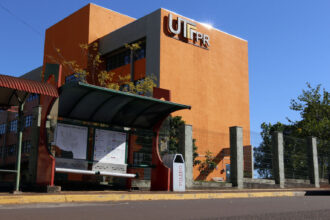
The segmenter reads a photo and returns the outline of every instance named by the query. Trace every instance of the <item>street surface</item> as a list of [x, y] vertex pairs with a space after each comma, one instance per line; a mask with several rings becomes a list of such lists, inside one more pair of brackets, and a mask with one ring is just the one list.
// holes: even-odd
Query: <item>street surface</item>
[[287, 197], [265, 198], [231, 199], [190, 200], [170, 201], [148, 201], [96, 203], [85, 203], [45, 204], [15, 205], [4, 205], [0, 206], [0, 220], [18, 219], [23, 220], [28, 219], [39, 220], [37, 219], [56, 220], [61, 220], [68, 219], [72, 220], [93, 219], [154, 219], [158, 220], [163, 219], [167, 219], [171, 220], [178, 219], [206, 219], [210, 220], [215, 219], [289, 219], [330, 219], [330, 196], [307, 196], [303, 197]]

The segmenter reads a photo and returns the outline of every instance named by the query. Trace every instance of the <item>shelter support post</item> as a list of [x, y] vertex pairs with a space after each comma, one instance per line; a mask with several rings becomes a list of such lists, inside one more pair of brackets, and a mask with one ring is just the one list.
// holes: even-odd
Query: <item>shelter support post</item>
[[19, 190], [20, 184], [20, 180], [21, 162], [21, 157], [22, 145], [23, 127], [23, 117], [24, 117], [23, 113], [24, 101], [23, 103], [19, 103], [18, 110], [18, 122], [17, 124], [18, 136], [17, 142], [18, 146], [17, 151], [16, 170], [16, 179], [15, 192], [18, 192]]
[[312, 185], [313, 183], [315, 187], [318, 188], [320, 187], [319, 180], [319, 171], [318, 164], [317, 145], [317, 139], [314, 137], [309, 137], [307, 138], [307, 142], [308, 162], [309, 174], [310, 182]]
[[55, 164], [55, 159], [51, 154], [50, 150], [48, 148], [47, 137], [46, 126], [47, 116], [49, 113], [52, 107], [55, 100], [53, 97], [47, 96], [41, 96], [40, 98], [41, 112], [41, 116], [40, 130], [39, 141], [37, 163], [37, 168], [36, 183], [39, 185], [50, 186], [54, 186]]
[[235, 186], [240, 189], [243, 188], [243, 136], [243, 131], [242, 127], [234, 126], [235, 127], [230, 127], [230, 159], [231, 169], [230, 178], [233, 186]]
[[279, 184], [280, 188], [284, 188], [285, 182], [284, 163], [284, 159], [283, 140], [283, 133], [281, 132], [274, 132], [272, 139], [273, 145], [273, 171], [276, 185], [277, 184]]
[[169, 191], [170, 189], [170, 168], [166, 167], [163, 163], [160, 157], [158, 143], [159, 145], [159, 134], [161, 125], [165, 118], [164, 119], [159, 121], [154, 127], [153, 131], [155, 132], [155, 136], [153, 137], [152, 154], [152, 164], [156, 167], [152, 169], [151, 178], [151, 190], [155, 191], [159, 190], [160, 191]]
[[28, 164], [29, 170], [29, 183], [34, 184], [35, 184], [36, 180], [37, 166], [37, 159], [38, 153], [39, 139], [41, 120], [41, 115], [42, 107], [38, 105], [38, 106], [33, 108], [33, 116], [31, 142], [31, 146], [29, 160], [29, 166]]

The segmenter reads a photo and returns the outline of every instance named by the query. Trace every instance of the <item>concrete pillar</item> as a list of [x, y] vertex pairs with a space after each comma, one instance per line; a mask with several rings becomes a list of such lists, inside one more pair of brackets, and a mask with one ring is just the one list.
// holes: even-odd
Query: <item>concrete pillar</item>
[[273, 156], [272, 154], [273, 162], [273, 173], [275, 181], [275, 183], [280, 185], [280, 188], [284, 188], [285, 181], [284, 168], [284, 160], [283, 141], [283, 133], [281, 132], [274, 132], [272, 140], [273, 144]]
[[185, 162], [185, 171], [186, 175], [185, 180], [186, 188], [191, 188], [193, 184], [193, 143], [192, 138], [193, 140], [192, 133], [192, 127], [193, 126], [184, 124], [180, 128], [179, 127], [180, 131], [179, 152], [183, 154]]
[[235, 127], [230, 127], [230, 167], [230, 177], [232, 185], [235, 186], [240, 189], [243, 188], [243, 136], [243, 131], [242, 127], [241, 127], [233, 126]]
[[312, 185], [313, 183], [315, 187], [318, 188], [320, 187], [319, 180], [319, 172], [318, 163], [317, 144], [317, 139], [314, 137], [308, 137], [307, 140], [307, 144], [308, 160], [309, 178]]

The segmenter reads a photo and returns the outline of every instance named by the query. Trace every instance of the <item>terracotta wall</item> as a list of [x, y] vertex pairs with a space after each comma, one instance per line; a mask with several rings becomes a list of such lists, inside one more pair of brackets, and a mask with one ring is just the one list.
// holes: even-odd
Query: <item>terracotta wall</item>
[[[144, 58], [142, 59], [141, 59], [134, 61], [134, 80], [139, 80], [145, 77], [146, 75], [146, 59]], [[109, 72], [113, 72], [117, 74], [114, 75], [113, 81], [115, 82], [118, 82], [119, 80], [119, 76], [123, 77], [129, 75], [130, 75], [130, 68], [131, 68], [130, 64], [125, 64], [127, 65], [124, 65], [109, 71]]]
[[[63, 61], [76, 61], [81, 68], [86, 68], [88, 59], [87, 58], [87, 54], [83, 52], [79, 45], [82, 44], [89, 44], [95, 41], [99, 38], [135, 20], [135, 19], [93, 4], [89, 4], [62, 20], [52, 26], [46, 30], [45, 38], [44, 57], [44, 63], [63, 63]], [[69, 75], [73, 73], [73, 69], [63, 66], [62, 83], [64, 83], [65, 76]]]
[[[174, 38], [168, 34], [167, 16], [170, 13], [162, 8], [161, 14], [162, 15], [160, 55], [160, 87], [171, 90], [172, 101], [193, 106], [190, 111], [186, 110], [178, 112], [174, 115], [181, 115], [185, 121], [193, 126], [193, 133], [198, 149], [199, 155], [205, 155], [205, 151], [210, 150], [217, 159], [218, 167], [206, 177], [208, 181], [213, 177], [225, 177], [225, 172], [221, 172], [229, 161], [225, 161], [221, 155], [221, 150], [229, 147], [229, 126], [239, 126], [243, 127], [244, 135], [244, 145], [249, 145], [250, 141], [249, 132], [250, 128], [249, 113], [249, 90], [248, 67], [248, 46], [247, 41], [240, 39], [215, 29], [208, 29], [197, 22], [197, 31], [209, 35], [210, 39], [210, 45], [208, 49], [204, 49]], [[199, 178], [199, 173], [197, 167], [194, 168], [194, 179]], [[178, 17], [173, 13], [175, 21]]]

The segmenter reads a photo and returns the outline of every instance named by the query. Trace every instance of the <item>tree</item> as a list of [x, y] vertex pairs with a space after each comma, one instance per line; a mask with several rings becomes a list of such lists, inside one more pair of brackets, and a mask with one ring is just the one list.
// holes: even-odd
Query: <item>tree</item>
[[288, 119], [289, 123], [288, 125], [277, 123], [273, 125], [264, 123], [261, 124], [262, 131], [261, 133], [262, 141], [258, 148], [254, 148], [255, 167], [262, 178], [272, 178], [271, 147], [272, 146], [271, 137], [274, 131], [282, 131], [284, 135], [284, 139], [285, 145], [284, 152], [286, 176], [294, 178], [305, 178], [307, 174], [306, 145], [305, 137], [313, 136], [318, 138], [318, 151], [320, 167], [320, 177], [324, 179], [326, 171], [329, 167], [330, 144], [330, 123], [329, 119], [330, 113], [329, 94], [324, 88], [322, 94], [320, 93], [321, 89], [321, 85], [317, 85], [315, 89], [307, 82], [307, 90], [303, 90], [301, 95], [291, 101], [290, 109], [296, 111], [300, 112], [301, 120], [295, 121]]
[[185, 121], [181, 119], [183, 118], [180, 116], [169, 116], [163, 123], [161, 127], [160, 134], [160, 143], [159, 150], [161, 155], [169, 154], [182, 153], [184, 152], [179, 152], [180, 132], [180, 127], [185, 124]]
[[326, 173], [329, 168], [330, 146], [330, 100], [329, 93], [324, 87], [321, 91], [321, 85], [317, 85], [315, 89], [307, 82], [307, 90], [303, 90], [301, 95], [296, 99], [291, 100], [291, 104], [290, 109], [294, 110], [299, 112], [302, 119], [299, 121], [292, 121], [288, 119], [291, 124], [295, 127], [295, 135], [299, 137], [315, 136], [318, 140], [318, 149], [320, 177], [325, 178]]
[[262, 178], [264, 178], [268, 179], [273, 177], [272, 162], [272, 135], [274, 131], [283, 131], [285, 125], [284, 125], [279, 122], [274, 125], [270, 123], [265, 123], [265, 122], [261, 124], [262, 132], [260, 133], [263, 141], [261, 143], [258, 148], [254, 148], [254, 154], [255, 164], [254, 166], [258, 173]]
[[[153, 89], [156, 85], [156, 78], [152, 74], [139, 81], [134, 83], [134, 78], [132, 81], [132, 73], [124, 76], [118, 75], [114, 72], [105, 70], [104, 63], [101, 54], [98, 50], [99, 45], [98, 42], [95, 42], [91, 44], [80, 44], [79, 46], [82, 51], [82, 56], [87, 56], [88, 60], [87, 68], [83, 67], [74, 60], [68, 61], [61, 55], [61, 51], [58, 47], [55, 51], [59, 54], [58, 59], [52, 56], [48, 56], [53, 62], [58, 63], [62, 65], [71, 70], [74, 75], [79, 81], [86, 82], [108, 88], [110, 89], [119, 90], [136, 94], [140, 94], [144, 95], [152, 93]], [[131, 52], [131, 72], [134, 71], [134, 64], [133, 60], [135, 51], [140, 48], [141, 41], [136, 43], [125, 44], [125, 48], [128, 48]]]
[[297, 99], [292, 99], [291, 102], [290, 109], [297, 111], [300, 113], [302, 120], [294, 122], [288, 119], [290, 123], [296, 127], [297, 131], [297, 135], [301, 137], [312, 136], [316, 137], [323, 140], [330, 140], [330, 100], [329, 93], [323, 88], [323, 94], [320, 93], [321, 85], [317, 85], [316, 88], [312, 88], [308, 82], [307, 84], [308, 90], [303, 90], [301, 95], [299, 95]]

